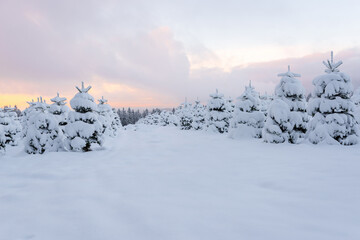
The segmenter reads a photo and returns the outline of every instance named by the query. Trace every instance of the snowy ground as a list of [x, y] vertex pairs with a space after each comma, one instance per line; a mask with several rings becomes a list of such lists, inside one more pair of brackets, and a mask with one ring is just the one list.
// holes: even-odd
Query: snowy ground
[[32, 156], [23, 153], [20, 147], [9, 149], [7, 156], [0, 156], [0, 240], [30, 239], [43, 240], [152, 239], [178, 240], [243, 239], [330, 240], [360, 239], [360, 146], [349, 147], [333, 146], [316, 146], [308, 144], [294, 145], [283, 144], [277, 145], [263, 143], [259, 140], [233, 140], [221, 135], [157, 127], [144, 127], [136, 131], [126, 131], [119, 137], [107, 143], [105, 150], [86, 153], [54, 153]]

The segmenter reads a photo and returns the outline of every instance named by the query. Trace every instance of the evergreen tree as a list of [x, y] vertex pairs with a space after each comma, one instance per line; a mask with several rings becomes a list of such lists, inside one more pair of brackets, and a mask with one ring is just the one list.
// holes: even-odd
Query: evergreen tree
[[179, 117], [180, 125], [180, 129], [183, 130], [188, 130], [192, 128], [192, 121], [193, 121], [192, 117], [191, 108], [191, 104], [188, 103], [186, 98], [185, 97], [185, 102], [182, 104], [178, 110], [177, 115]]
[[119, 115], [117, 114], [116, 109], [113, 108], [112, 111], [112, 120], [111, 124], [112, 130], [115, 136], [116, 135], [117, 135], [119, 131], [119, 130], [122, 126]]
[[15, 111], [15, 108], [7, 107], [3, 108], [5, 109], [0, 109], [0, 125], [2, 125], [5, 136], [5, 144], [10, 144], [8, 145], [14, 146], [18, 145], [18, 141], [19, 141], [22, 129], [21, 124]]
[[65, 130], [67, 137], [67, 143], [66, 145], [69, 150], [76, 151], [82, 151], [84, 152], [91, 151], [91, 144], [97, 144], [102, 146], [103, 142], [102, 127], [98, 120], [97, 107], [96, 103], [94, 102], [94, 98], [87, 92], [91, 89], [91, 85], [85, 88], [83, 82], [81, 88], [76, 87], [79, 92], [71, 99], [70, 104], [75, 112], [69, 112], [68, 123], [65, 128]]
[[59, 96], [59, 93], [57, 93], [57, 96], [49, 100], [54, 103], [50, 105], [49, 108], [49, 112], [52, 113], [57, 120], [59, 124], [59, 127], [64, 131], [65, 126], [67, 125], [67, 121], [68, 115], [70, 110], [68, 106], [66, 106], [66, 98], [62, 97]]
[[308, 140], [314, 144], [321, 143], [333, 144], [352, 145], [357, 143], [359, 134], [358, 125], [354, 117], [354, 105], [350, 98], [352, 94], [353, 88], [349, 76], [339, 71], [338, 67], [342, 64], [342, 60], [336, 63], [333, 60], [333, 54], [331, 51], [331, 61], [323, 62], [327, 69], [325, 70], [326, 74], [316, 77], [313, 81], [314, 88], [313, 97], [309, 103], [308, 112], [313, 117], [310, 122]]
[[108, 104], [106, 103], [109, 101], [102, 96], [102, 98], [98, 100], [99, 104], [98, 105], [99, 121], [102, 125], [102, 129], [103, 129], [102, 133], [106, 136], [110, 136], [112, 137], [116, 135], [117, 134], [113, 131], [112, 124], [114, 120], [114, 118], [111, 106]]
[[46, 152], [58, 151], [63, 149], [62, 132], [59, 128], [58, 123], [56, 119], [53, 115], [48, 112], [48, 105], [40, 98], [34, 107], [35, 111], [30, 111], [29, 122], [25, 139], [25, 151], [30, 154], [42, 154]]
[[230, 135], [233, 138], [248, 137], [261, 138], [262, 134], [261, 134], [263, 126], [264, 126], [265, 114], [261, 111], [260, 106], [260, 102], [259, 95], [251, 85], [251, 81], [248, 86], [246, 86], [243, 94], [239, 97], [237, 99], [234, 116], [231, 126]]
[[227, 110], [227, 104], [224, 98], [224, 95], [219, 93], [217, 89], [216, 88], [216, 93], [212, 94], [210, 94], [210, 99], [208, 103], [208, 121], [209, 129], [213, 131], [223, 133], [228, 131], [230, 114]]
[[276, 97], [282, 100], [289, 106], [290, 110], [290, 114], [289, 119], [292, 126], [288, 133], [289, 134], [288, 141], [291, 143], [298, 143], [305, 138], [305, 136], [307, 129], [308, 119], [308, 115], [306, 112], [306, 105], [305, 90], [299, 80], [294, 77], [300, 77], [300, 74], [295, 74], [290, 71], [290, 66], [288, 66], [288, 72], [284, 73], [278, 74], [279, 77], [282, 77], [279, 84], [276, 87], [275, 91]]
[[201, 104], [199, 100], [197, 99], [195, 102], [195, 104], [192, 110], [193, 115], [192, 128], [195, 130], [201, 130], [205, 128], [206, 122], [206, 110], [205, 106]]

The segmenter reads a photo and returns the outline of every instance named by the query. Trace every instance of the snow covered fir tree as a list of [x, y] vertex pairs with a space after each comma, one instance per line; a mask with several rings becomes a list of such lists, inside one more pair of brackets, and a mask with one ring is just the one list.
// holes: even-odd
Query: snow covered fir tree
[[59, 93], [57, 93], [57, 96], [49, 100], [54, 103], [49, 106], [49, 112], [53, 114], [57, 120], [60, 127], [62, 130], [67, 124], [67, 122], [68, 114], [70, 110], [68, 106], [66, 106], [66, 98], [62, 97], [59, 96]]
[[288, 139], [289, 143], [298, 143], [304, 139], [307, 129], [308, 121], [309, 117], [306, 111], [306, 103], [305, 90], [300, 81], [295, 77], [299, 77], [302, 75], [294, 73], [290, 71], [290, 66], [288, 66], [288, 71], [285, 73], [278, 74], [279, 77], [282, 77], [279, 84], [276, 87], [275, 92], [276, 98], [283, 100], [290, 108], [290, 113], [289, 120], [291, 125], [291, 129], [288, 129]]
[[193, 119], [192, 124], [192, 128], [195, 130], [202, 130], [206, 128], [206, 110], [205, 106], [201, 104], [199, 100], [197, 99], [195, 102], [195, 103], [192, 110], [193, 117], [191, 118]]
[[181, 131], [182, 130], [188, 130], [192, 128], [192, 121], [193, 123], [192, 114], [192, 110], [191, 103], [190, 105], [187, 101], [187, 98], [185, 98], [185, 102], [179, 107], [177, 111], [177, 115], [179, 116], [179, 122]]
[[326, 67], [326, 74], [316, 77], [313, 81], [315, 89], [312, 95], [313, 97], [310, 101], [308, 108], [308, 113], [313, 117], [309, 125], [309, 142], [316, 144], [322, 143], [333, 144], [352, 145], [358, 143], [359, 132], [358, 125], [354, 117], [354, 104], [350, 98], [353, 92], [353, 87], [349, 76], [339, 71], [339, 67], [342, 63], [342, 61], [334, 62], [333, 57], [333, 52], [331, 52], [331, 60], [323, 61], [323, 63]]
[[53, 114], [48, 112], [48, 105], [40, 98], [37, 103], [33, 106], [35, 111], [30, 111], [29, 122], [25, 139], [25, 151], [30, 154], [42, 154], [45, 152], [50, 152], [59, 151], [63, 149], [62, 132], [59, 127], [56, 119]]
[[8, 144], [14, 146], [18, 145], [18, 141], [20, 140], [21, 136], [22, 127], [14, 108], [8, 107], [3, 108], [5, 109], [0, 109], [0, 123], [3, 127], [3, 131], [5, 136], [5, 144]]
[[237, 103], [236, 101], [234, 116], [231, 123], [231, 128], [229, 132], [231, 138], [248, 137], [261, 138], [262, 134], [261, 133], [264, 125], [265, 115], [260, 108], [260, 102], [259, 95], [252, 86], [250, 80], [249, 86], [246, 86], [244, 92], [241, 96], [237, 98]]
[[103, 134], [105, 134], [105, 136], [109, 136], [113, 137], [116, 136], [119, 126], [120, 122], [115, 119], [116, 118], [111, 107], [107, 102], [109, 101], [102, 96], [103, 97], [97, 101], [99, 102], [98, 106], [99, 120], [102, 125], [103, 130]]
[[208, 113], [208, 117], [207, 121], [209, 130], [221, 133], [224, 133], [228, 131], [229, 126], [230, 112], [229, 114], [227, 103], [225, 99], [224, 100], [224, 95], [218, 92], [218, 89], [216, 89], [216, 93], [210, 94], [210, 99], [208, 102], [208, 107], [207, 105]]
[[78, 92], [70, 101], [71, 108], [75, 111], [69, 112], [68, 123], [65, 128], [65, 132], [67, 136], [66, 147], [68, 150], [75, 151], [82, 151], [84, 152], [91, 151], [91, 144], [97, 144], [102, 146], [103, 142], [103, 129], [101, 124], [99, 121], [99, 116], [97, 112], [97, 106], [92, 96], [87, 92], [91, 89], [91, 85], [85, 88], [83, 81], [81, 88], [77, 87]]

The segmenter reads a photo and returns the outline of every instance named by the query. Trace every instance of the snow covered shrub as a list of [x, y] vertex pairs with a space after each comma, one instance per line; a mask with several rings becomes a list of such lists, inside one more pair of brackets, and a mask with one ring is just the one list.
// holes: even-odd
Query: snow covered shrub
[[227, 104], [224, 98], [224, 95], [219, 93], [217, 89], [216, 88], [216, 93], [210, 94], [210, 99], [208, 103], [208, 126], [210, 130], [221, 133], [227, 132], [229, 127], [229, 121], [230, 115], [227, 109]]
[[8, 145], [14, 146], [18, 145], [18, 143], [22, 129], [20, 122], [18, 120], [17, 113], [12, 111], [14, 109], [8, 108], [4, 108], [6, 109], [0, 109], [0, 123], [3, 127], [3, 131], [5, 136], [5, 144], [10, 144]]
[[298, 143], [305, 138], [308, 122], [308, 115], [306, 112], [306, 103], [305, 90], [300, 81], [294, 77], [300, 77], [300, 74], [295, 74], [290, 71], [290, 66], [288, 66], [288, 72], [284, 73], [278, 74], [278, 76], [282, 77], [279, 84], [276, 87], [275, 91], [276, 97], [282, 100], [289, 106], [290, 110], [290, 115], [289, 119], [292, 127], [289, 131], [289, 136], [288, 141], [291, 143]]
[[50, 113], [48, 111], [47, 105], [41, 100], [36, 103], [34, 107], [36, 111], [31, 111], [29, 118], [29, 122], [25, 139], [25, 151], [30, 154], [42, 154], [45, 152], [49, 152], [58, 151], [63, 149], [62, 132], [59, 128], [58, 123], [55, 117]]
[[112, 113], [111, 116], [112, 120], [111, 125], [112, 131], [114, 134], [114, 136], [116, 136], [121, 128], [122, 126], [120, 118], [116, 111], [116, 109], [112, 109]]
[[179, 118], [179, 125], [181, 130], [188, 130], [192, 128], [192, 120], [193, 122], [192, 115], [192, 111], [191, 104], [187, 103], [187, 99], [185, 99], [185, 101], [181, 106], [181, 107], [177, 109], [176, 113]]
[[70, 104], [74, 111], [69, 113], [68, 119], [68, 123], [65, 128], [65, 132], [67, 136], [66, 146], [69, 150], [76, 151], [82, 151], [84, 152], [91, 151], [91, 144], [99, 144], [101, 147], [103, 143], [102, 127], [98, 119], [97, 106], [92, 96], [87, 92], [91, 89], [91, 85], [84, 89], [84, 84], [82, 81], [82, 85], [81, 89], [76, 87], [79, 92], [70, 100]]
[[99, 118], [99, 122], [102, 124], [103, 132], [102, 132], [105, 136], [109, 136], [114, 137], [116, 134], [116, 132], [114, 132], [113, 125], [112, 125], [115, 120], [114, 117], [115, 117], [112, 110], [111, 106], [108, 104], [106, 103], [109, 101], [102, 96], [102, 98], [97, 101], [99, 101], [98, 108]]
[[235, 138], [244, 137], [248, 137], [261, 138], [261, 134], [264, 123], [265, 117], [264, 113], [260, 109], [260, 102], [259, 95], [251, 85], [251, 82], [248, 87], [247, 85], [243, 94], [239, 97], [237, 99], [234, 116], [232, 120], [231, 128], [229, 132], [230, 132], [230, 137]]
[[49, 100], [54, 103], [50, 105], [49, 108], [49, 112], [52, 113], [57, 120], [61, 129], [64, 130], [64, 126], [68, 125], [67, 124], [67, 120], [68, 116], [70, 110], [68, 106], [66, 106], [66, 98], [62, 97], [59, 97], [59, 93], [57, 93], [57, 96]]
[[275, 99], [271, 104], [268, 110], [267, 116], [264, 127], [262, 132], [262, 136], [265, 142], [272, 143], [283, 143], [289, 140], [289, 132], [292, 128], [290, 121], [290, 109], [287, 103], [280, 99]]
[[352, 145], [358, 143], [358, 125], [354, 117], [354, 105], [350, 98], [353, 88], [349, 76], [339, 71], [338, 67], [342, 64], [342, 60], [334, 64], [333, 58], [333, 54], [331, 51], [331, 61], [323, 62], [327, 69], [325, 70], [326, 74], [317, 77], [312, 81], [315, 88], [313, 95], [308, 107], [308, 112], [313, 118], [310, 122], [308, 140], [314, 144], [322, 143], [333, 144]]
[[196, 100], [192, 110], [193, 119], [192, 124], [192, 128], [195, 130], [201, 130], [205, 128], [206, 124], [206, 109], [204, 105], [200, 104], [200, 100]]

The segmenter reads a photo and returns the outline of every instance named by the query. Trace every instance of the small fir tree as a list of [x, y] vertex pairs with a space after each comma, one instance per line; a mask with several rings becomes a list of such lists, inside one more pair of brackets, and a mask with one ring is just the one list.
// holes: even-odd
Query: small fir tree
[[282, 77], [279, 84], [276, 87], [275, 91], [276, 97], [282, 100], [289, 106], [290, 110], [290, 114], [289, 119], [292, 126], [288, 133], [289, 134], [288, 141], [291, 143], [298, 143], [304, 139], [307, 130], [308, 120], [308, 115], [306, 112], [306, 103], [305, 90], [300, 81], [295, 77], [300, 77], [300, 74], [292, 73], [290, 70], [290, 66], [288, 66], [288, 72], [284, 73], [278, 74], [279, 77]]
[[74, 111], [69, 113], [68, 122], [65, 128], [65, 130], [67, 137], [66, 146], [69, 150], [74, 151], [82, 151], [84, 152], [91, 151], [91, 144], [97, 144], [102, 146], [103, 142], [102, 127], [98, 120], [97, 107], [96, 103], [94, 102], [94, 98], [87, 92], [91, 89], [91, 85], [85, 88], [83, 81], [81, 89], [77, 87], [78, 93], [71, 99], [70, 104]]
[[333, 54], [331, 51], [331, 60], [326, 61], [323, 62], [327, 69], [325, 70], [326, 74], [316, 77], [313, 81], [314, 88], [313, 97], [310, 101], [308, 109], [308, 113], [313, 117], [309, 125], [309, 133], [308, 138], [311, 143], [315, 144], [322, 143], [333, 144], [352, 145], [357, 143], [359, 134], [358, 125], [354, 117], [354, 104], [350, 99], [353, 89], [349, 76], [339, 71], [338, 67], [342, 64], [342, 61], [336, 62], [333, 61]]
[[237, 99], [234, 116], [230, 132], [230, 137], [235, 138], [248, 137], [261, 138], [262, 134], [261, 134], [264, 123], [265, 117], [264, 113], [260, 110], [260, 102], [259, 95], [251, 85], [251, 81], [248, 86], [246, 86], [243, 94], [239, 97]]
[[66, 98], [62, 97], [59, 96], [59, 93], [57, 93], [57, 96], [49, 100], [54, 103], [50, 105], [49, 108], [49, 112], [52, 113], [57, 120], [59, 124], [59, 127], [64, 131], [65, 126], [67, 125], [67, 121], [68, 115], [70, 110], [68, 106], [66, 106]]
[[217, 89], [216, 88], [216, 93], [210, 94], [210, 99], [208, 103], [208, 128], [212, 131], [218, 132], [221, 133], [227, 132], [229, 127], [229, 121], [230, 115], [227, 109], [227, 104], [224, 98], [224, 95], [219, 93]]
[[195, 102], [195, 104], [192, 111], [193, 112], [193, 116], [192, 127], [194, 130], [201, 130], [205, 129], [206, 123], [206, 110], [205, 106], [201, 104], [199, 100], [197, 99]]
[[63, 149], [62, 135], [62, 131], [59, 129], [57, 120], [52, 114], [48, 112], [48, 107], [46, 103], [41, 99], [36, 103], [34, 107], [35, 111], [31, 111], [29, 118], [29, 122], [25, 139], [25, 151], [30, 154], [43, 154], [44, 152], [48, 152], [59, 151]]

